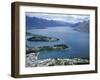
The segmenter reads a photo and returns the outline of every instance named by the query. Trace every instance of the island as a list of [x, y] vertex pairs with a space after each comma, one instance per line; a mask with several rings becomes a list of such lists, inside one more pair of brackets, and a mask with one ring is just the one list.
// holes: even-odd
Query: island
[[[60, 40], [57, 38], [49, 37], [40, 35], [34, 34], [31, 35], [33, 36], [27, 39], [29, 41], [35, 41], [48, 42], [52, 42]], [[28, 35], [32, 33], [27, 33]]]

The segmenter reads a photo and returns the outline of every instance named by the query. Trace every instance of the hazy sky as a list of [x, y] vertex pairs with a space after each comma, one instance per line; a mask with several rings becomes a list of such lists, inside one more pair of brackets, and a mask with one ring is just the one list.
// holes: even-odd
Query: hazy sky
[[34, 17], [41, 18], [49, 20], [55, 20], [59, 21], [68, 22], [75, 23], [80, 21], [80, 22], [84, 20], [89, 20], [89, 15], [81, 15], [67, 14], [59, 14], [45, 13], [38, 13], [30, 12], [26, 12], [26, 15], [30, 17]]

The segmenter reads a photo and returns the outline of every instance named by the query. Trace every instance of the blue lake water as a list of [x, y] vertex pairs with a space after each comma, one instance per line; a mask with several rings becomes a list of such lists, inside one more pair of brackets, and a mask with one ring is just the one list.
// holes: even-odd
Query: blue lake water
[[55, 42], [33, 42], [35, 41], [31, 42], [27, 41], [27, 44], [31, 47], [47, 46], [51, 45], [64, 44], [68, 45], [69, 47], [69, 49], [55, 51], [51, 51], [41, 52], [38, 57], [40, 59], [55, 58], [65, 58], [69, 57], [67, 58], [72, 57], [85, 58], [89, 58], [89, 33], [76, 31], [71, 27], [66, 27], [62, 26], [60, 27], [50, 27], [43, 29], [35, 29], [27, 30], [27, 32], [31, 32], [32, 33], [46, 36], [59, 38], [61, 40], [59, 40]]

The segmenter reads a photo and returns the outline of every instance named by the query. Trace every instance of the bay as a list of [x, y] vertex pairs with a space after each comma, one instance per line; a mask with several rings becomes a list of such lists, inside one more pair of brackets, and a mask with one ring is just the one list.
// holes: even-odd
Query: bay
[[[56, 26], [54, 27], [50, 27], [42, 29], [34, 29], [28, 30], [26, 31], [34, 34], [43, 35], [45, 36], [58, 38], [61, 39], [55, 42], [37, 42], [33, 41], [29, 42], [31, 41], [26, 41], [27, 44], [31, 47], [35, 47], [46, 46], [50, 46], [60, 44], [65, 44], [69, 46], [69, 48], [64, 50], [56, 51], [50, 51], [40, 52], [39, 56], [38, 54], [38, 59], [42, 59], [55, 58], [67, 58], [71, 57], [71, 58], [75, 57], [80, 58], [89, 58], [89, 33], [76, 31], [71, 27], [66, 26], [62, 26], [60, 27]], [[28, 35], [27, 37], [29, 37]]]

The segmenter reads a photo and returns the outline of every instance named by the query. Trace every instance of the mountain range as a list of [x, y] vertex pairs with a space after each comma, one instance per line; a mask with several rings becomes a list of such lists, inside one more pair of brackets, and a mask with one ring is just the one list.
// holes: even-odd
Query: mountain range
[[44, 18], [31, 17], [26, 16], [26, 27], [29, 28], [44, 28], [48, 27], [61, 26], [74, 26], [72, 25], [74, 24], [65, 22], [61, 21], [53, 20], [42, 19]]
[[53, 27], [58, 26], [56, 27], [67, 26], [75, 28], [73, 29], [75, 30], [83, 32], [89, 32], [89, 20], [83, 20], [82, 22], [72, 23], [60, 21], [54, 20], [49, 20], [41, 18], [33, 17], [26, 16], [26, 29], [31, 29], [35, 28], [36, 29], [40, 29], [41, 27], [41, 29], [49, 27]]
[[89, 25], [89, 20], [87, 21], [79, 22], [75, 28], [73, 29], [81, 32], [89, 32], [89, 28], [90, 24]]

